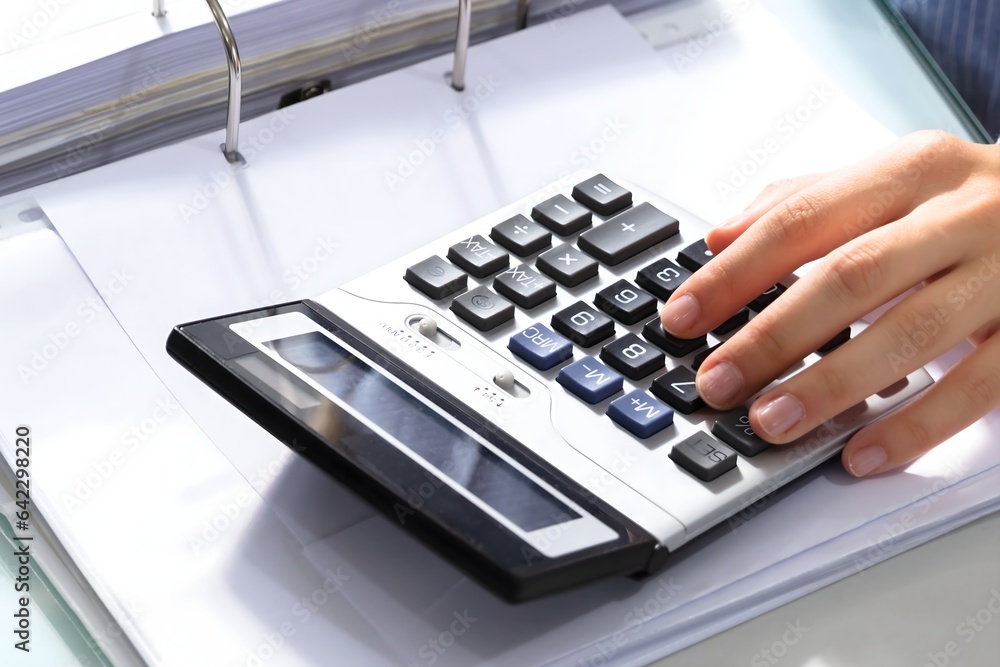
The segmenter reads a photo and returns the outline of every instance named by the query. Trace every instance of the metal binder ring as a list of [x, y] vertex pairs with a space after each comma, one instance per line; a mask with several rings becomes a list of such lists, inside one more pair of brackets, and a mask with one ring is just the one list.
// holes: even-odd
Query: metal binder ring
[[232, 163], [243, 163], [245, 159], [238, 153], [239, 126], [240, 122], [242, 85], [241, 81], [242, 67], [236, 41], [227, 18], [217, 0], [206, 0], [212, 13], [225, 47], [229, 73], [228, 105], [225, 143], [221, 147], [227, 160]]
[[516, 30], [522, 30], [527, 27], [528, 20], [528, 16], [531, 0], [518, 0], [516, 10]]
[[153, 7], [152, 16], [159, 18], [164, 17], [166, 13], [165, 6], [165, 0], [153, 0]]
[[470, 38], [471, 12], [471, 0], [459, 0], [456, 42], [454, 56], [454, 62], [452, 70], [451, 85], [457, 92], [465, 89], [465, 78], [467, 58]]

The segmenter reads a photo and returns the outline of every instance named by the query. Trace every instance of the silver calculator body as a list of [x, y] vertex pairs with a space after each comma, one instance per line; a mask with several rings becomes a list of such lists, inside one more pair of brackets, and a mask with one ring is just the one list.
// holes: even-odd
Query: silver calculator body
[[[576, 173], [313, 300], [176, 327], [167, 350], [270, 431], [359, 492], [493, 590], [512, 601], [534, 598], [613, 573], [639, 575], [668, 567], [670, 553], [838, 453], [853, 432], [913, 398], [933, 381], [923, 368], [787, 446], [768, 446], [754, 437], [743, 413], [721, 413], [698, 403], [692, 373], [706, 350], [731, 336], [754, 311], [738, 313], [725, 332], [694, 343], [664, 341], [657, 317], [664, 300], [695, 264], [712, 260], [699, 244], [711, 226], [651, 192], [593, 173]], [[328, 425], [339, 420], [348, 420], [367, 435], [343, 435], [352, 429]], [[797, 373], [820, 357], [814, 353], [786, 373]], [[580, 275], [571, 272], [587, 260], [596, 264]], [[858, 322], [849, 329], [852, 338], [866, 326]], [[764, 294], [754, 307], [762, 309], [771, 301]]]

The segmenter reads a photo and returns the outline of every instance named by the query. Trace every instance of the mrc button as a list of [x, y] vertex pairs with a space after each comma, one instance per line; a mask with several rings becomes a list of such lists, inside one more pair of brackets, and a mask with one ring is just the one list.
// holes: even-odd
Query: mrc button
[[572, 342], [540, 323], [536, 323], [510, 337], [508, 345], [508, 349], [515, 355], [539, 370], [547, 370], [572, 357], [573, 353], [573, 346]]

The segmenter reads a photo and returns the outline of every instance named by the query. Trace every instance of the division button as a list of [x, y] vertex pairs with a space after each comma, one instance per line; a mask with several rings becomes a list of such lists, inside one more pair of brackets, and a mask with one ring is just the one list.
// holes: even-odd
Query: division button
[[412, 286], [430, 298], [436, 300], [441, 299], [466, 289], [467, 283], [467, 275], [437, 255], [434, 255], [408, 268], [405, 273], [404, 280]]
[[704, 402], [696, 392], [695, 383], [695, 374], [690, 368], [679, 366], [654, 379], [650, 391], [656, 396], [680, 412], [690, 414], [704, 407]]
[[611, 367], [618, 371], [631, 380], [638, 380], [659, 371], [664, 369], [665, 359], [664, 353], [650, 343], [641, 339], [634, 334], [630, 333], [604, 346], [601, 352], [601, 359]]
[[629, 325], [634, 324], [655, 313], [657, 309], [656, 299], [648, 293], [625, 280], [621, 280], [598, 292], [595, 298], [595, 304], [603, 311], [624, 324]]
[[609, 179], [601, 173], [576, 185], [573, 189], [572, 194], [573, 198], [592, 210], [603, 216], [610, 216], [632, 204], [632, 193]]
[[672, 447], [669, 457], [683, 469], [702, 481], [708, 482], [735, 468], [737, 460], [736, 453], [724, 444], [720, 443], [707, 434], [700, 432], [693, 435]]
[[623, 390], [623, 376], [610, 369], [593, 357], [587, 356], [561, 369], [556, 379], [562, 385], [569, 391], [590, 404], [596, 404]]
[[572, 357], [573, 353], [573, 344], [567, 339], [540, 323], [535, 323], [518, 333], [511, 336], [508, 343], [508, 349], [515, 355], [539, 370], [547, 370]]
[[648, 203], [644, 202], [609, 219], [603, 223], [583, 233], [577, 241], [580, 249], [608, 265], [616, 265], [646, 250], [677, 233], [679, 224], [676, 219], [657, 209]]
[[749, 308], [743, 307], [735, 314], [712, 331], [714, 335], [719, 336], [724, 335], [746, 324], [749, 319]]
[[686, 269], [681, 267], [670, 260], [664, 258], [657, 261], [639, 271], [636, 277], [637, 284], [645, 289], [661, 300], [665, 301], [669, 299], [676, 290], [692, 273]]
[[551, 245], [551, 233], [539, 224], [519, 214], [493, 227], [490, 233], [491, 238], [506, 249], [522, 257], [541, 251]]
[[531, 212], [532, 218], [559, 235], [570, 235], [590, 226], [592, 222], [592, 212], [561, 194], [553, 197], [535, 206]]
[[747, 408], [741, 406], [719, 417], [712, 428], [712, 433], [725, 443], [744, 456], [753, 457], [769, 448], [772, 444], [763, 440], [755, 434], [749, 423]]
[[709, 250], [704, 238], [692, 244], [680, 251], [677, 258], [678, 263], [693, 272], [703, 267], [713, 258], [713, 253]]
[[448, 258], [455, 264], [477, 278], [484, 278], [505, 269], [508, 265], [509, 255], [480, 235], [475, 235], [452, 246], [448, 252]]
[[514, 318], [514, 306], [504, 298], [497, 295], [484, 286], [480, 286], [456, 298], [451, 305], [451, 310], [464, 320], [480, 331], [488, 331]]
[[642, 336], [659, 347], [672, 357], [679, 358], [687, 355], [699, 349], [707, 344], [707, 339], [704, 335], [696, 338], [688, 339], [677, 338], [665, 331], [659, 318], [655, 318], [646, 323], [643, 329]]
[[759, 296], [749, 303], [749, 309], [759, 313], [772, 303], [782, 294], [787, 290], [782, 284], [775, 284]]
[[607, 415], [615, 422], [639, 438], [647, 438], [672, 425], [674, 414], [673, 410], [659, 401], [649, 396], [646, 392], [637, 389], [611, 402], [608, 407]]
[[527, 265], [522, 264], [516, 267], [509, 268], [501, 273], [494, 279], [493, 286], [496, 291], [522, 308], [528, 309], [533, 308], [556, 296], [556, 285], [553, 281]]
[[540, 254], [535, 264], [539, 270], [554, 279], [563, 286], [574, 287], [598, 275], [598, 263], [593, 259], [570, 244], [563, 244]]
[[605, 315], [595, 310], [581, 300], [553, 315], [551, 322], [552, 328], [582, 347], [590, 347], [614, 335], [615, 330], [613, 321]]

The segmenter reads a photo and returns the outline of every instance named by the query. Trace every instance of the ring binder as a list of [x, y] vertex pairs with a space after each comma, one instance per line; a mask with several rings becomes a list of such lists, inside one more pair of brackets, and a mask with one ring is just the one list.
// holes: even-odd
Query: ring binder
[[531, 0], [518, 0], [516, 11], [516, 30], [522, 30], [527, 27], [528, 19], [528, 14], [530, 7]]
[[242, 66], [236, 41], [227, 18], [220, 5], [218, 0], [206, 0], [212, 13], [225, 47], [229, 73], [228, 105], [225, 143], [221, 147], [224, 154], [230, 163], [243, 163], [244, 161], [238, 150], [239, 129], [241, 110], [242, 84]]
[[165, 0], [153, 0], [153, 8], [152, 15], [157, 18], [160, 18], [166, 15], [165, 4]]
[[459, 0], [456, 41], [451, 81], [452, 86], [457, 92], [465, 89], [465, 73], [470, 37], [471, 13], [471, 0]]

